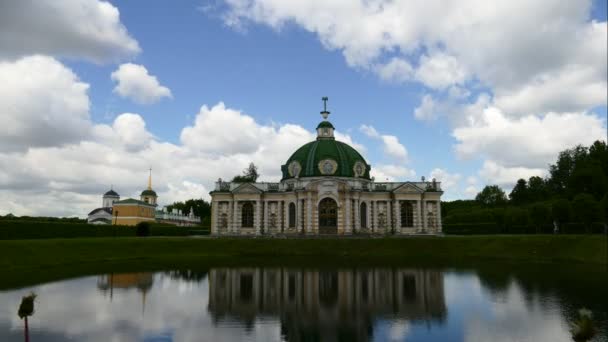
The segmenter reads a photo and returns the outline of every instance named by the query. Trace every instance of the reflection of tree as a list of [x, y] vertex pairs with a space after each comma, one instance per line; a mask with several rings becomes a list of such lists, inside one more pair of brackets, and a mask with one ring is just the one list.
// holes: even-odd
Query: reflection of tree
[[34, 303], [36, 296], [35, 292], [23, 297], [20, 305], [18, 311], [18, 316], [22, 319], [24, 319], [25, 328], [24, 330], [25, 342], [29, 342], [29, 334], [28, 317], [34, 315]]
[[198, 283], [202, 281], [207, 277], [208, 270], [172, 270], [164, 273], [172, 279], [179, 280], [184, 280], [190, 282], [194, 282]]

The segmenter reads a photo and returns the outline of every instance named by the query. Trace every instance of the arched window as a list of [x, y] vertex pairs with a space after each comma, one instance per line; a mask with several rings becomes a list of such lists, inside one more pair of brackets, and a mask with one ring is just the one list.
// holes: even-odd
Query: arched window
[[290, 203], [289, 206], [289, 227], [292, 228], [296, 227], [296, 207], [295, 203]]
[[360, 205], [360, 222], [361, 228], [367, 228], [367, 206], [365, 202], [362, 202]]
[[250, 202], [246, 202], [242, 205], [241, 216], [241, 226], [246, 228], [250, 228], [254, 227], [254, 211], [253, 204]]
[[401, 201], [400, 206], [401, 204], [401, 227], [413, 227], [413, 213], [414, 211], [412, 202], [408, 201]]

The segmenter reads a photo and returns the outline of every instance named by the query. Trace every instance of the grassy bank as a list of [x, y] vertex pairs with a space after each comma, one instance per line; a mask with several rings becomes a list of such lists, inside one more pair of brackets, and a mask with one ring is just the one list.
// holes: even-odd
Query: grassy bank
[[607, 238], [603, 236], [580, 235], [576, 236], [520, 236], [465, 236], [367, 239], [250, 239], [223, 238], [219, 239], [197, 238], [102, 238], [34, 240], [12, 240], [0, 241], [0, 269], [4, 270], [0, 276], [0, 288], [11, 278], [52, 273], [52, 269], [62, 269], [66, 276], [98, 273], [108, 271], [120, 271], [149, 270], [207, 265], [258, 265], [283, 264], [350, 265], [375, 264], [379, 265], [432, 263], [446, 265], [499, 261], [518, 263], [533, 263], [550, 262], [586, 264], [607, 268]]

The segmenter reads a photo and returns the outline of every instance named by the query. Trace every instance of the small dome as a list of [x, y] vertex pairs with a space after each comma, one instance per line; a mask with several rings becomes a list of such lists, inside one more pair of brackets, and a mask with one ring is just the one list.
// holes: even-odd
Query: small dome
[[[321, 139], [308, 143], [297, 149], [282, 167], [283, 180], [298, 177], [321, 177], [325, 176], [344, 177], [354, 177], [370, 180], [369, 172], [371, 168], [364, 159], [354, 148], [347, 144], [336, 140], [332, 139]], [[319, 125], [326, 123], [331, 124], [325, 121]]]
[[333, 125], [328, 121], [322, 121], [317, 127], [317, 129], [322, 128], [330, 128], [335, 129]]
[[107, 191], [104, 195], [104, 197], [119, 197], [119, 194], [112, 190]]
[[142, 192], [140, 196], [152, 196], [157, 197], [157, 195], [155, 191], [148, 189], [147, 189], [143, 191]]

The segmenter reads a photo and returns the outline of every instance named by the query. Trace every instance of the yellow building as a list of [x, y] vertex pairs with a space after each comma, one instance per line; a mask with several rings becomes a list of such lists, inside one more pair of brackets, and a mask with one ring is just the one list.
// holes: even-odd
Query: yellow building
[[133, 199], [131, 198], [114, 202], [112, 208], [112, 216], [113, 214], [112, 224], [117, 225], [135, 225], [141, 222], [155, 222], [155, 215], [157, 199], [157, 193], [152, 189], [151, 182], [151, 169], [148, 184], [148, 188], [141, 193], [140, 200]]

